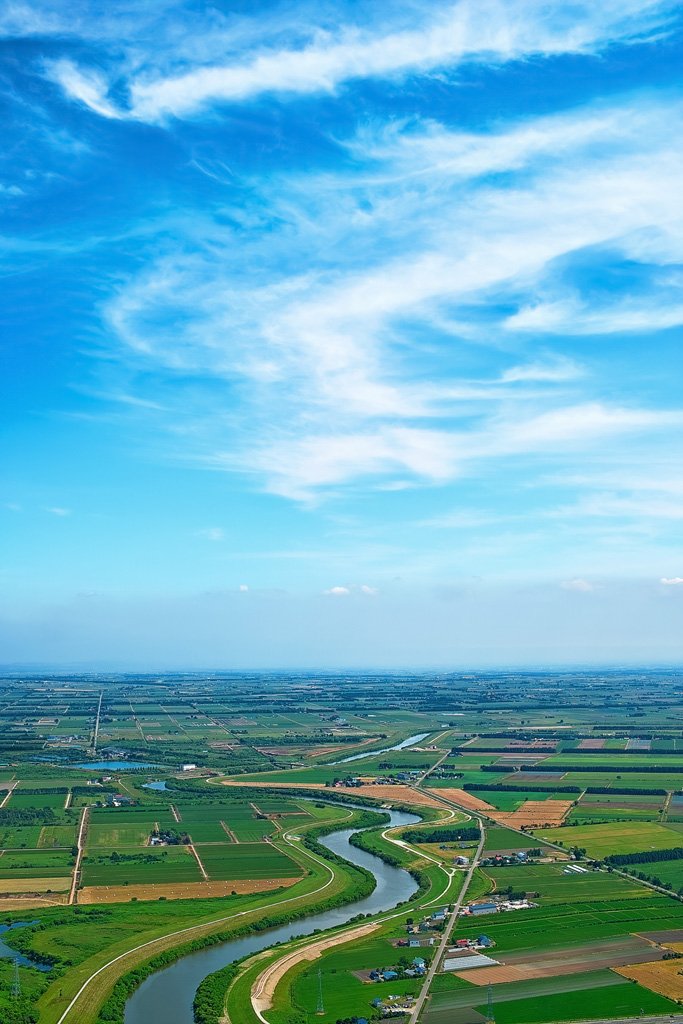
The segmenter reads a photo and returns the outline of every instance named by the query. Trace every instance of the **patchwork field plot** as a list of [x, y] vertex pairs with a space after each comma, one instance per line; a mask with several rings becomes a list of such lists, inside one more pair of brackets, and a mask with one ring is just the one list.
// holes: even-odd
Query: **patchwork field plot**
[[624, 898], [633, 899], [647, 898], [650, 891], [638, 883], [619, 875], [604, 872], [564, 873], [564, 863], [554, 864], [517, 865], [510, 867], [486, 867], [486, 874], [495, 880], [498, 891], [507, 889], [510, 885], [515, 891], [533, 891], [539, 894], [543, 907], [550, 902], [574, 904], [578, 902]]
[[681, 834], [663, 824], [637, 821], [563, 827], [545, 833], [543, 829], [534, 831], [534, 835], [555, 842], [561, 841], [567, 846], [579, 846], [586, 849], [589, 856], [600, 859], [612, 854], [655, 849], [663, 849], [681, 845]]
[[268, 879], [302, 877], [303, 871], [293, 860], [277, 849], [267, 844], [260, 843], [256, 844], [241, 843], [223, 846], [215, 845], [198, 845], [196, 849], [209, 878], [213, 880], [236, 879]]
[[203, 877], [196, 860], [189, 849], [183, 846], [162, 848], [148, 848], [140, 853], [128, 853], [120, 854], [117, 850], [88, 851], [82, 862], [81, 878], [83, 886], [113, 886], [125, 884], [141, 884], [201, 881]]
[[496, 819], [517, 828], [536, 828], [542, 826], [560, 826], [573, 806], [572, 801], [554, 799], [541, 801], [537, 800], [528, 800], [515, 812], [508, 814], [499, 812], [495, 815]]
[[46, 826], [41, 829], [37, 844], [37, 848], [73, 847], [76, 842], [77, 830], [77, 825], [60, 825], [58, 826]]

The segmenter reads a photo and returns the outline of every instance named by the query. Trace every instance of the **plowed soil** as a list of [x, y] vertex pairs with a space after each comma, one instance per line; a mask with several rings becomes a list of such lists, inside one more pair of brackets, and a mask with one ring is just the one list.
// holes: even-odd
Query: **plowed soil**
[[493, 816], [498, 821], [518, 829], [524, 826], [529, 827], [557, 826], [561, 825], [572, 807], [572, 801], [548, 800], [544, 801], [527, 801], [517, 811], [509, 813], [496, 812]]
[[[479, 986], [487, 985], [580, 973], [609, 968], [622, 968], [627, 964], [636, 965], [635, 969], [641, 966], [654, 966], [651, 961], [660, 961], [666, 951], [651, 947], [638, 952], [628, 948], [619, 954], [612, 948], [600, 952], [593, 946], [590, 951], [581, 952], [577, 950], [571, 955], [567, 954], [553, 958], [542, 956], [527, 962], [512, 963], [508, 962], [498, 967], [480, 968], [467, 972], [467, 980]], [[665, 963], [678, 963], [678, 961], [668, 961]]]
[[[418, 791], [398, 785], [365, 785], [357, 789], [343, 789], [344, 794], [352, 798], [354, 794], [380, 799], [391, 803], [395, 802], [428, 806], [443, 807], [443, 805], [426, 791]], [[276, 789], [303, 789], [324, 791], [328, 788], [318, 783], [300, 783], [274, 782], [269, 784]], [[231, 780], [226, 780], [222, 785], [240, 787], [253, 787], [264, 788], [269, 786], [268, 781], [250, 782]], [[481, 808], [489, 806], [479, 802]], [[437, 791], [446, 794], [448, 790]]]
[[[195, 882], [172, 884], [113, 886], [109, 887], [101, 886], [85, 887], [78, 891], [78, 904], [129, 902], [134, 897], [141, 901], [148, 900], [156, 900], [163, 896], [169, 900], [228, 896], [234, 891], [238, 894], [269, 891], [281, 887], [288, 887], [300, 880], [299, 877], [273, 880], [248, 880]], [[0, 910], [5, 905], [1, 903]]]
[[458, 804], [463, 807], [469, 809], [487, 811], [495, 811], [494, 807], [465, 790], [454, 788], [441, 788], [441, 789], [429, 791], [437, 795], [441, 795], [446, 799]]

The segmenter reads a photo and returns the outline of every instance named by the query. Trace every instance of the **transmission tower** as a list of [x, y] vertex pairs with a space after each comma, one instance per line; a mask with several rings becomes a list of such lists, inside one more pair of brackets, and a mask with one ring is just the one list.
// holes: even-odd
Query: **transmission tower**
[[19, 960], [18, 956], [15, 956], [14, 961], [14, 978], [11, 993], [12, 999], [17, 1000], [21, 997], [21, 988], [19, 974]]
[[487, 1013], [486, 1020], [487, 1024], [495, 1024], [495, 1020], [493, 1008], [492, 985], [490, 982], [488, 985], [488, 1000]]
[[317, 1015], [324, 1015], [324, 1008], [322, 990], [322, 977], [321, 970], [319, 967], [318, 974], [318, 996], [317, 1007], [316, 1011]]

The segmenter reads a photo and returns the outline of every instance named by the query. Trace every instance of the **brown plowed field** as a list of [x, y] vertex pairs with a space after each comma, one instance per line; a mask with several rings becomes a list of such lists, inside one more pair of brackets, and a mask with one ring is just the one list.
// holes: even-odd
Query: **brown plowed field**
[[234, 891], [239, 894], [270, 891], [281, 886], [288, 887], [301, 880], [299, 877], [273, 880], [248, 880], [178, 883], [147, 885], [136, 884], [127, 886], [117, 885], [108, 887], [102, 886], [85, 887], [79, 890], [77, 902], [81, 904], [127, 902], [134, 897], [141, 901], [158, 899], [163, 896], [167, 899], [184, 899], [228, 896]]
[[547, 800], [545, 801], [527, 801], [515, 812], [498, 812], [492, 816], [498, 821], [518, 829], [524, 826], [529, 827], [557, 826], [561, 825], [572, 807], [572, 801]]
[[580, 742], [578, 749], [587, 749], [596, 750], [601, 749], [604, 747], [606, 740], [604, 739], [585, 739]]
[[[397, 784], [390, 785], [364, 785], [357, 790], [351, 789], [342, 791], [351, 798], [355, 794], [392, 802], [409, 803], [427, 806], [442, 807], [444, 806], [426, 792], [417, 791]], [[277, 782], [269, 783], [265, 780], [257, 782], [226, 780], [220, 784], [228, 786], [265, 788], [270, 785], [275, 789], [303, 789], [324, 791], [329, 788], [320, 783], [297, 783]]]
[[467, 809], [487, 811], [495, 811], [494, 807], [465, 790], [454, 788], [444, 788], [436, 790], [429, 790], [436, 795], [441, 795], [446, 799], [458, 804]]
[[627, 949], [618, 954], [613, 948], [599, 952], [593, 947], [590, 951], [576, 952], [572, 955], [553, 958], [541, 956], [532, 961], [513, 963], [509, 961], [497, 967], [475, 969], [467, 972], [466, 979], [479, 986], [579, 973], [610, 968], [620, 968], [628, 965], [644, 965], [651, 966], [651, 961], [661, 961], [665, 951], [651, 947], [640, 952]]

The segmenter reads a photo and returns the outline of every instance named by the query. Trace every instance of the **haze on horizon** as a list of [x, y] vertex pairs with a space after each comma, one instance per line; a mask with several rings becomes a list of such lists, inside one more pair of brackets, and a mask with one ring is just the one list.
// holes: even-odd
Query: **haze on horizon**
[[0, 176], [3, 313], [0, 663], [178, 667], [353, 667], [671, 663], [683, 657], [681, 325], [683, 321], [681, 12], [670, 0], [606, 0], [599, 4], [521, 0], [282, 2], [94, 2], [8, 4], [0, 14], [4, 151]]

